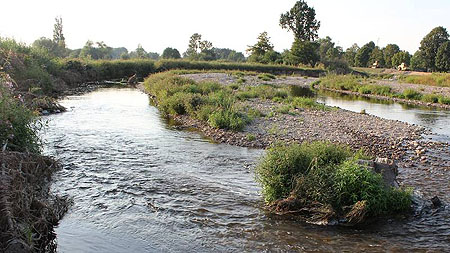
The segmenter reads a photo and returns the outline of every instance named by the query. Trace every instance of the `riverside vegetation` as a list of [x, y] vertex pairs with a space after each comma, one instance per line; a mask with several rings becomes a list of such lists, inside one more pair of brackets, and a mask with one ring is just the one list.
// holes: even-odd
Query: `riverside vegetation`
[[[411, 209], [411, 191], [393, 187], [386, 185], [381, 176], [368, 167], [358, 163], [361, 158], [370, 159], [361, 151], [356, 153], [352, 152], [349, 146], [324, 142], [303, 142], [303, 144], [272, 144], [256, 170], [257, 179], [262, 185], [262, 192], [267, 204], [277, 213], [297, 213], [303, 216], [307, 213], [307, 220], [317, 223], [331, 224], [337, 221], [348, 224], [360, 223], [375, 217], [403, 213]], [[252, 102], [261, 103], [268, 100], [280, 105], [275, 113], [286, 114], [296, 114], [296, 110], [329, 111], [334, 109], [316, 102], [314, 98], [293, 96], [292, 87], [267, 83], [254, 86], [248, 83], [251, 75], [262, 82], [268, 82], [278, 77], [268, 74], [229, 72], [225, 74], [237, 81], [226, 85], [213, 80], [195, 81], [187, 77], [199, 72], [187, 71], [172, 71], [149, 76], [144, 83], [145, 90], [152, 96], [159, 109], [167, 116], [192, 118], [212, 127], [232, 131], [243, 131], [252, 121], [262, 117], [273, 117], [251, 106]], [[259, 141], [256, 133], [250, 131], [244, 136], [249, 141]], [[281, 130], [275, 130], [274, 135]]]
[[68, 204], [67, 200], [53, 195], [49, 193], [49, 182], [53, 173], [59, 168], [59, 164], [52, 159], [41, 155], [41, 143], [37, 133], [43, 125], [42, 121], [37, 118], [37, 114], [28, 109], [20, 96], [15, 96], [14, 90], [15, 82], [9, 75], [4, 72], [0, 71], [0, 142], [1, 146], [0, 157], [1, 170], [0, 183], [0, 250], [7, 252], [37, 252], [52, 251], [56, 250], [55, 236], [53, 229], [67, 210]]
[[[444, 105], [450, 105], [450, 96], [432, 93], [424, 93], [418, 90], [411, 88], [406, 88], [401, 92], [394, 90], [391, 85], [386, 85], [378, 84], [377, 81], [352, 75], [328, 75], [321, 78], [318, 87], [340, 91], [350, 91], [365, 95], [379, 95], [387, 97], [421, 101], [427, 103], [434, 103]], [[442, 80], [439, 85], [446, 86], [446, 80], [450, 75], [446, 74], [437, 75], [433, 73], [436, 77], [419, 78], [415, 76], [407, 77], [402, 77], [406, 80], [416, 80], [415, 83], [425, 84], [429, 84], [431, 83], [425, 80]]]

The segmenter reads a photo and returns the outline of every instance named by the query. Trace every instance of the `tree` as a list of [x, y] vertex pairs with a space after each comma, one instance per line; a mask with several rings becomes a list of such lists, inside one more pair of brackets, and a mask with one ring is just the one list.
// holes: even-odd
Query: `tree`
[[395, 54], [394, 55], [391, 60], [391, 66], [396, 67], [404, 63], [407, 65], [405, 66], [410, 66], [410, 62], [411, 56], [407, 51], [401, 51]]
[[435, 61], [436, 68], [438, 71], [449, 72], [450, 70], [450, 41], [446, 41], [440, 46], [437, 52]]
[[49, 38], [41, 37], [33, 42], [32, 47], [37, 48], [43, 49], [48, 52], [49, 55], [55, 57], [65, 57], [66, 55], [66, 50], [65, 48], [61, 48], [57, 43], [50, 39]]
[[55, 20], [54, 28], [53, 33], [53, 41], [59, 45], [60, 47], [65, 48], [66, 46], [65, 42], [65, 38], [63, 34], [63, 30], [62, 19], [61, 17], [56, 17]]
[[249, 59], [249, 61], [256, 62], [263, 62], [264, 60], [262, 59], [267, 52], [272, 51], [273, 51], [274, 46], [273, 45], [270, 41], [270, 36], [269, 38], [267, 31], [266, 33], [265, 31], [258, 35], [258, 40], [256, 44], [252, 46], [248, 46], [247, 52], [250, 54]]
[[215, 58], [214, 52], [212, 50], [213, 47], [212, 43], [206, 40], [202, 41], [202, 37], [199, 33], [194, 33], [190, 38], [188, 48], [186, 52], [184, 53], [184, 57], [188, 58], [192, 60], [214, 60]]
[[370, 65], [376, 62], [378, 62], [378, 66], [380, 67], [384, 67], [385, 65], [384, 57], [383, 52], [377, 45], [372, 51], [370, 55], [368, 64]]
[[449, 40], [449, 35], [446, 29], [440, 26], [435, 28], [423, 38], [420, 44], [420, 48], [419, 49], [423, 52], [423, 56], [425, 60], [427, 69], [432, 71], [436, 71], [436, 58], [437, 52], [440, 46], [444, 43]]
[[356, 66], [355, 63], [355, 57], [360, 48], [359, 47], [355, 42], [354, 44], [345, 51], [344, 58], [346, 61], [348, 65], [352, 66]]
[[426, 71], [427, 69], [427, 65], [424, 54], [421, 50], [417, 50], [411, 59], [410, 61], [411, 65], [411, 68], [416, 71]]
[[131, 58], [141, 58], [139, 59], [147, 58], [147, 53], [144, 48], [143, 48], [141, 44], [138, 44], [138, 46], [134, 52], [133, 56], [135, 56]]
[[371, 54], [375, 46], [374, 42], [371, 41], [359, 49], [355, 56], [355, 65], [359, 67], [368, 67], [369, 62]]
[[392, 57], [399, 52], [400, 52], [400, 49], [398, 45], [394, 44], [388, 44], [383, 50], [383, 51], [385, 66], [388, 68], [396, 67], [396, 65], [392, 65]]
[[168, 47], [163, 51], [162, 58], [165, 59], [180, 59], [181, 57], [181, 56], [178, 50], [173, 48]]
[[287, 63], [290, 64], [295, 65], [302, 64], [309, 65], [313, 67], [315, 66], [318, 61], [319, 63], [320, 57], [319, 53], [318, 55], [318, 50], [320, 46], [317, 42], [308, 41], [300, 40], [295, 40], [291, 48], [290, 53], [287, 58]]
[[284, 29], [286, 29], [293, 32], [296, 40], [313, 41], [319, 37], [317, 33], [320, 27], [320, 21], [317, 21], [315, 17], [316, 15], [314, 8], [308, 6], [306, 2], [302, 0], [295, 2], [295, 5], [291, 9], [291, 10], [280, 16], [280, 26]]

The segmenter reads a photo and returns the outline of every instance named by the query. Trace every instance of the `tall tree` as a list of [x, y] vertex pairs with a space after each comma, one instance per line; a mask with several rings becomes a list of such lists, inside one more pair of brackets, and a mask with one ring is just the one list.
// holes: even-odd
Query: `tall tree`
[[273, 45], [270, 41], [270, 37], [269, 37], [267, 32], [265, 31], [258, 35], [257, 40], [258, 40], [256, 44], [252, 46], [248, 46], [247, 52], [251, 54], [252, 55], [263, 55], [267, 52], [271, 50], [273, 50], [274, 46]]
[[355, 56], [355, 65], [359, 67], [368, 67], [371, 54], [375, 47], [375, 43], [372, 41], [371, 41], [359, 49]]
[[348, 65], [352, 66], [356, 66], [355, 63], [355, 57], [360, 48], [359, 47], [355, 42], [354, 44], [345, 51], [344, 57]]
[[423, 38], [420, 44], [420, 49], [423, 53], [426, 64], [427, 69], [434, 71], [436, 70], [436, 58], [437, 52], [440, 46], [445, 42], [449, 40], [449, 35], [447, 31], [444, 27], [440, 26], [435, 28]]
[[446, 41], [440, 46], [437, 52], [435, 61], [436, 69], [439, 71], [445, 72], [449, 72], [450, 70], [450, 41]]
[[404, 63], [407, 65], [405, 66], [410, 66], [410, 62], [411, 56], [407, 51], [401, 51], [397, 53], [392, 57], [392, 59], [391, 66], [396, 67]]
[[198, 33], [194, 33], [190, 38], [188, 48], [186, 52], [184, 53], [184, 57], [188, 58], [192, 60], [213, 60], [216, 58], [212, 49], [213, 47], [212, 43], [206, 40], [202, 40], [202, 36]]
[[60, 17], [56, 17], [55, 20], [54, 28], [53, 33], [53, 41], [59, 45], [60, 47], [65, 48], [66, 46], [65, 42], [65, 38], [63, 34], [63, 29], [62, 18]]
[[400, 52], [400, 49], [398, 45], [394, 44], [388, 44], [383, 50], [384, 59], [385, 65], [387, 68], [396, 67], [395, 65], [392, 65], [392, 57], [399, 52]]
[[314, 8], [308, 6], [306, 2], [302, 0], [295, 2], [295, 5], [291, 9], [291, 10], [285, 13], [280, 15], [280, 26], [284, 29], [286, 29], [293, 32], [296, 40], [312, 41], [318, 38], [318, 31], [320, 27], [320, 21], [317, 21], [315, 17], [316, 15]]
[[[246, 51], [250, 54], [249, 59], [249, 61], [253, 62], [268, 63], [268, 60], [273, 58], [273, 54], [270, 52], [272, 52], [274, 47], [272, 43], [270, 41], [270, 37], [269, 37], [267, 32], [263, 31], [265, 32], [260, 33], [257, 39], [258, 40], [256, 44], [248, 47]], [[267, 57], [264, 56], [268, 53]]]

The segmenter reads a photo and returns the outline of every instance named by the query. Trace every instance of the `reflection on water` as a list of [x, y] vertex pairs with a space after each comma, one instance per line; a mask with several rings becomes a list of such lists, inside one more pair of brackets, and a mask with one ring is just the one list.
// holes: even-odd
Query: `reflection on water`
[[396, 103], [385, 100], [379, 100], [355, 96], [338, 94], [333, 92], [328, 92], [320, 91], [318, 98], [318, 101], [325, 104], [356, 112], [360, 112], [364, 108], [366, 113], [388, 119], [401, 121], [426, 127], [430, 129], [433, 133], [433, 139], [441, 141], [450, 142], [450, 111], [448, 110], [431, 108], [427, 107]]
[[47, 143], [46, 152], [60, 159], [64, 168], [56, 174], [52, 188], [55, 193], [73, 196], [74, 205], [56, 230], [60, 252], [243, 252], [279, 251], [283, 252], [302, 251], [334, 252], [339, 251], [395, 251], [430, 250], [443, 251], [449, 248], [450, 227], [448, 211], [417, 219], [395, 222], [388, 220], [365, 229], [319, 227], [286, 218], [268, 215], [264, 210], [260, 190], [254, 179], [253, 166], [264, 151], [219, 144], [212, 144], [195, 133], [172, 129], [161, 118], [156, 108], [149, 105], [148, 97], [135, 89], [104, 89], [82, 96], [68, 98], [61, 103], [71, 109], [63, 114], [49, 116], [49, 130], [43, 135]]

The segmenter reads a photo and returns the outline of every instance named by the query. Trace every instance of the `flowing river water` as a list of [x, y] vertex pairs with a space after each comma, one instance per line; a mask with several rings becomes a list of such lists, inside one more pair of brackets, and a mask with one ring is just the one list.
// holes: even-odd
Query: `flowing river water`
[[[46, 153], [59, 159], [64, 168], [56, 173], [51, 190], [57, 194], [71, 196], [75, 202], [56, 230], [59, 252], [295, 252], [299, 251], [318, 252], [368, 252], [391, 251], [395, 252], [428, 251], [441, 252], [450, 249], [450, 211], [446, 210], [403, 220], [384, 220], [365, 228], [323, 227], [307, 224], [290, 218], [271, 215], [265, 211], [259, 187], [254, 178], [254, 166], [264, 151], [212, 143], [196, 132], [180, 131], [165, 121], [155, 107], [149, 105], [149, 97], [135, 89], [106, 88], [83, 95], [69, 97], [60, 102], [69, 109], [66, 113], [46, 117], [49, 126], [43, 136], [46, 143]], [[337, 98], [330, 97], [327, 103], [336, 103]], [[431, 180], [428, 184], [439, 184]], [[351, 104], [342, 99], [341, 103]]]

